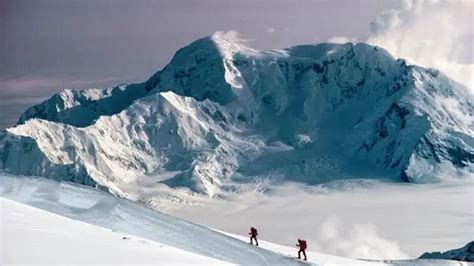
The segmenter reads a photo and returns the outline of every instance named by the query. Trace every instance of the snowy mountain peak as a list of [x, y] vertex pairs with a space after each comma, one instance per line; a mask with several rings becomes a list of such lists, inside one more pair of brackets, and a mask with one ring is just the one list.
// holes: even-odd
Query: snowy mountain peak
[[474, 150], [473, 125], [474, 101], [466, 89], [436, 70], [407, 65], [403, 59], [396, 60], [384, 49], [361, 43], [305, 45], [280, 50], [258, 51], [248, 47], [233, 33], [219, 33], [200, 39], [179, 50], [168, 65], [144, 83], [119, 86], [104, 90], [64, 91], [27, 110], [20, 119], [20, 124], [4, 133], [0, 140], [1, 168], [8, 172], [61, 178], [89, 184], [95, 182], [118, 194], [131, 198], [161, 197], [157, 191], [167, 188], [183, 188], [212, 195], [228, 190], [237, 190], [249, 183], [269, 180], [276, 182], [291, 180], [312, 184], [346, 178], [378, 178], [416, 182], [427, 182], [472, 175], [474, 171]]

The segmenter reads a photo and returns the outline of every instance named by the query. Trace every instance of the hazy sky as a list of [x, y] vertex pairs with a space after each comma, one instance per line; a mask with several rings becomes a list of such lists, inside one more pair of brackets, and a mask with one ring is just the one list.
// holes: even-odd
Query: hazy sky
[[72, 0], [0, 0], [0, 127], [12, 125], [27, 106], [43, 100], [61, 88], [82, 88], [111, 86], [118, 83], [143, 81], [166, 64], [177, 49], [199, 38], [220, 30], [236, 30], [248, 39], [255, 39], [249, 44], [255, 48], [281, 48], [296, 44], [322, 42], [334, 36], [353, 36], [363, 39], [367, 37], [369, 23], [381, 12], [399, 5], [398, 1], [357, 0], [323, 1], [296, 1], [288, 0], [276, 1], [178, 0], [170, 1]]
[[[252, 39], [250, 46], [261, 49], [286, 47], [297, 44], [323, 42], [329, 40], [345, 40], [332, 37], [343, 36], [365, 42], [370, 37], [377, 44], [393, 46], [392, 50], [408, 57], [418, 58], [421, 53], [411, 54], [412, 48], [404, 44], [401, 35], [409, 44], [418, 43], [419, 30], [406, 35], [407, 28], [426, 30], [427, 26], [416, 21], [427, 21], [421, 14], [429, 13], [436, 22], [441, 23], [438, 15], [443, 9], [454, 14], [466, 13], [463, 18], [472, 19], [472, 6], [452, 8], [446, 5], [440, 6], [439, 1], [425, 0], [273, 0], [269, 1], [249, 0], [234, 1], [224, 0], [131, 0], [0, 0], [0, 128], [12, 125], [26, 107], [43, 100], [62, 88], [78, 88], [105, 87], [125, 82], [138, 82], [146, 80], [151, 74], [164, 67], [176, 50], [198, 38], [220, 31], [233, 30], [240, 32], [245, 38]], [[452, 54], [453, 49], [459, 50], [457, 39], [453, 39], [453, 43], [446, 43], [446, 49], [440, 50], [439, 55]], [[458, 34], [472, 43], [472, 26], [465, 26]], [[376, 37], [372, 36], [370, 23], [378, 18]], [[433, 44], [445, 38], [440, 38], [435, 31], [428, 30], [435, 33], [424, 37], [434, 39]], [[421, 51], [426, 51], [425, 47], [414, 47]], [[454, 21], [456, 26], [464, 22]], [[466, 46], [468, 50], [472, 52], [472, 47]], [[445, 31], [454, 32], [450, 27]], [[423, 57], [431, 59], [429, 54]]]

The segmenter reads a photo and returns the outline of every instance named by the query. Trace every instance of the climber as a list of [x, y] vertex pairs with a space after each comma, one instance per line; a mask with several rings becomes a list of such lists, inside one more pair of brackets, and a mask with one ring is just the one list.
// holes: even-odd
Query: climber
[[251, 227], [250, 230], [249, 234], [250, 236], [250, 244], [253, 244], [253, 240], [255, 240], [256, 244], [257, 247], [258, 245], [257, 236], [258, 234], [257, 229], [253, 227]]
[[299, 247], [298, 255], [298, 259], [301, 259], [301, 253], [303, 253], [305, 262], [307, 259], [307, 257], [305, 251], [307, 247], [307, 245], [306, 241], [302, 239], [298, 239], [298, 244], [295, 245]]

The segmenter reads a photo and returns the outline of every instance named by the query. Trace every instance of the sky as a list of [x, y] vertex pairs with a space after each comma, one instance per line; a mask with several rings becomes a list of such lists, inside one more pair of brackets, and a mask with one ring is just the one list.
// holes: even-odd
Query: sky
[[[176, 50], [201, 37], [209, 35], [216, 31], [236, 31], [250, 41], [249, 46], [259, 49], [284, 48], [292, 45], [325, 42], [362, 41], [390, 47], [390, 51], [429, 66], [442, 66], [450, 70], [459, 68], [464, 76], [471, 77], [473, 33], [472, 26], [465, 21], [472, 20], [472, 1], [459, 6], [457, 1], [450, 1], [451, 5], [435, 0], [258, 0], [139, 0], [135, 1], [113, 0], [0, 0], [0, 128], [12, 126], [27, 107], [44, 100], [61, 89], [101, 88], [127, 82], [141, 82], [166, 65]], [[405, 44], [417, 42], [421, 31], [426, 31], [426, 23], [439, 22], [439, 14], [444, 15], [442, 25], [449, 25], [441, 29], [457, 36], [451, 42], [443, 41], [441, 50], [437, 45], [440, 39], [438, 28], [423, 35], [437, 50], [436, 56], [444, 60], [433, 60], [429, 54], [420, 54], [425, 46], [411, 46]], [[424, 21], [425, 13], [430, 16], [430, 21]], [[445, 59], [457, 57], [456, 63]], [[459, 39], [468, 44], [459, 45]], [[453, 50], [459, 51], [454, 57]], [[459, 14], [460, 19], [451, 14]], [[458, 61], [463, 61], [461, 67]]]

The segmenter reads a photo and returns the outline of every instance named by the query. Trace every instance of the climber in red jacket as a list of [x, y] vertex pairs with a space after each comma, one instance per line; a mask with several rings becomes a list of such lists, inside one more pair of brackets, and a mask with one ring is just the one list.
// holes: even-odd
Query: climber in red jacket
[[255, 240], [256, 244], [257, 247], [258, 245], [257, 236], [258, 234], [257, 229], [253, 227], [251, 227], [250, 230], [249, 234], [250, 236], [250, 244], [253, 244], [253, 240]]
[[305, 262], [307, 259], [307, 257], [305, 251], [307, 247], [307, 245], [306, 241], [302, 239], [298, 239], [298, 244], [295, 245], [299, 247], [298, 255], [298, 259], [302, 259], [301, 258], [300, 254], [303, 253]]

